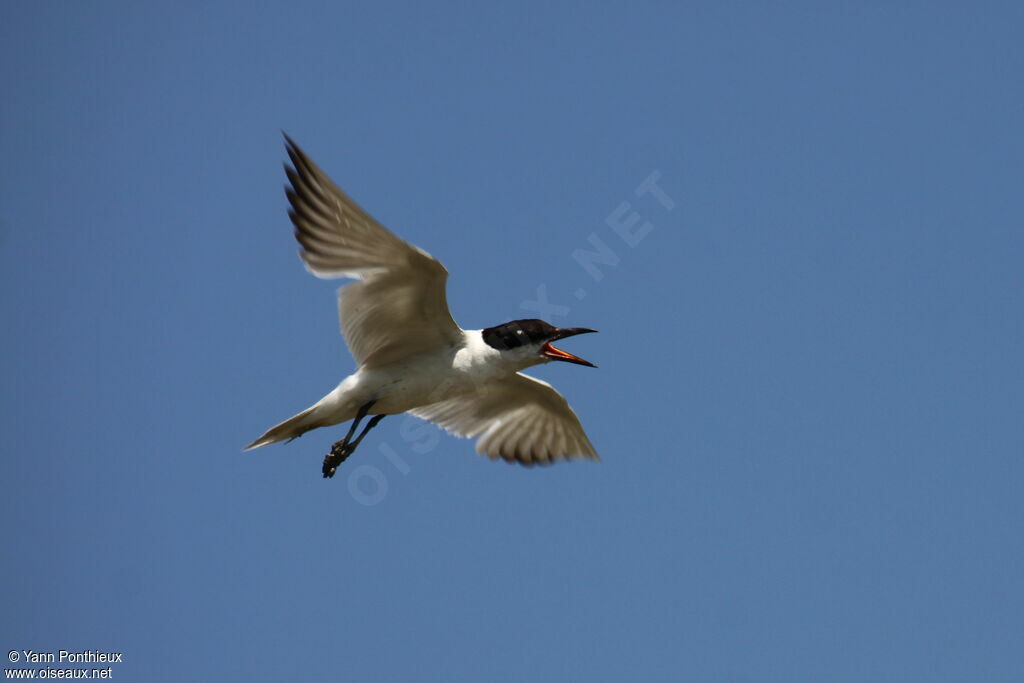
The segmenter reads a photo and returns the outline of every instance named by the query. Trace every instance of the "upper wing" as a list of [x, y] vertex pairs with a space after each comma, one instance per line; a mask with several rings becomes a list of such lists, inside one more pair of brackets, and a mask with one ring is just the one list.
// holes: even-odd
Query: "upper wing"
[[448, 311], [445, 291], [447, 272], [443, 265], [424, 251], [401, 240], [378, 223], [329, 179], [286, 134], [287, 152], [295, 168], [285, 167], [291, 186], [285, 191], [292, 208], [288, 213], [296, 229], [295, 235], [302, 247], [300, 255], [309, 271], [321, 278], [351, 277], [360, 281], [338, 289], [341, 331], [356, 361], [363, 365], [381, 365], [441, 346], [458, 343], [463, 335]]
[[565, 399], [550, 384], [519, 373], [488, 383], [471, 393], [408, 411], [414, 415], [437, 424], [458, 437], [479, 437], [476, 451], [493, 459], [500, 457], [509, 462], [516, 461], [523, 465], [550, 464], [557, 460], [578, 457], [599, 459], [578, 418]]

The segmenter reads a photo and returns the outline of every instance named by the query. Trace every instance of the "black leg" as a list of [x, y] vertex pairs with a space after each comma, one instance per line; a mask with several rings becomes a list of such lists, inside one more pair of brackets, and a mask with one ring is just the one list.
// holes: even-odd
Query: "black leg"
[[355, 441], [351, 441], [352, 437], [361, 421], [368, 413], [376, 401], [371, 401], [362, 406], [359, 410], [350, 427], [348, 432], [344, 438], [333, 445], [330, 453], [326, 455], [323, 462], [322, 471], [324, 478], [332, 478], [338, 466], [353, 453], [358, 445], [368, 432], [380, 422], [385, 416], [377, 415], [370, 419], [366, 426]]
[[350, 445], [351, 450], [353, 451], [357, 448], [359, 444], [369, 431], [373, 429], [386, 415], [380, 414], [381, 415], [376, 415], [370, 419], [366, 426], [355, 441], [351, 442]]
[[334, 444], [334, 448], [339, 447], [339, 444], [345, 444], [350, 440], [358, 427], [359, 424], [368, 413], [376, 401], [371, 401], [361, 406], [351, 424], [349, 430], [344, 439]]

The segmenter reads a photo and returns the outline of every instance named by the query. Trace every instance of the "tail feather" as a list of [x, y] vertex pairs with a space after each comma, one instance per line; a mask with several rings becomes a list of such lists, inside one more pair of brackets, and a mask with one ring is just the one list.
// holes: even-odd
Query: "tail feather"
[[271, 428], [252, 443], [246, 446], [244, 450], [250, 450], [281, 441], [295, 439], [310, 430], [320, 426], [318, 419], [313, 416], [316, 406], [312, 406], [304, 411]]

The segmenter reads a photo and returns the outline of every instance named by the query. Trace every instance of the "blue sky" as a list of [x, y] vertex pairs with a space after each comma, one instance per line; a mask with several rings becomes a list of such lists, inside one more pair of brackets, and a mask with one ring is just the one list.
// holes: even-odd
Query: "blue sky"
[[[0, 643], [5, 649], [122, 651], [118, 680], [599, 681], [1019, 681], [1024, 674], [1023, 510], [1024, 304], [1022, 18], [1015, 3], [740, 3], [374, 4], [16, 3], [1, 9], [0, 297], [4, 370]], [[332, 481], [318, 467], [338, 429], [243, 455], [240, 446], [317, 399], [354, 368], [336, 329], [334, 282], [316, 280], [302, 269], [285, 212], [282, 128], [382, 223], [448, 265], [450, 309], [465, 328], [536, 316], [602, 331], [565, 344], [601, 369], [555, 364], [535, 371], [569, 397], [604, 461], [526, 470], [476, 457], [472, 445], [399, 417], [386, 419]], [[597, 279], [573, 254], [607, 248]], [[609, 225], [627, 219], [643, 238], [630, 245]], [[635, 191], [653, 173], [668, 202]]]

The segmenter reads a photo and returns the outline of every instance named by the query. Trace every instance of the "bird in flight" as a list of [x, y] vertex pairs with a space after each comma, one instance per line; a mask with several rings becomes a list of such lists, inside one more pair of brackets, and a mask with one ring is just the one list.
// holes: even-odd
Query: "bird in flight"
[[[345, 437], [334, 444], [322, 463], [323, 476], [329, 478], [384, 416], [407, 412], [438, 425], [457, 436], [477, 439], [476, 451], [489, 457], [529, 466], [573, 458], [598, 459], [598, 455], [565, 398], [547, 383], [521, 373], [525, 368], [554, 361], [597, 367], [591, 363], [552, 345], [559, 339], [596, 331], [584, 328], [559, 328], [538, 319], [515, 320], [482, 330], [463, 330], [453, 320], [446, 301], [447, 269], [429, 254], [397, 237], [371, 217], [321, 171], [286, 134], [286, 148], [292, 167], [287, 166], [289, 214], [306, 268], [317, 277], [355, 279], [337, 291], [341, 332], [359, 368], [311, 407], [275, 426], [247, 446], [247, 450], [298, 437], [311, 430], [353, 420]], [[354, 438], [358, 425], [369, 415], [366, 427]]]

